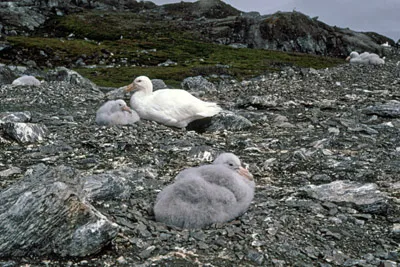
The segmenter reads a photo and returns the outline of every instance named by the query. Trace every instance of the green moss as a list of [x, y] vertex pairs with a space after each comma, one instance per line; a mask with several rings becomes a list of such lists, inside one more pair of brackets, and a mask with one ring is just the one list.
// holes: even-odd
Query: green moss
[[[256, 76], [266, 72], [279, 70], [284, 66], [291, 66], [321, 68], [331, 67], [343, 63], [342, 59], [333, 58], [297, 53], [287, 53], [276, 51], [243, 48], [237, 49], [231, 47], [199, 41], [193, 33], [165, 22], [156, 20], [146, 23], [152, 19], [150, 14], [145, 18], [130, 12], [120, 13], [91, 12], [75, 14], [55, 19], [52, 24], [58, 31], [58, 38], [26, 37], [20, 36], [8, 37], [8, 41], [16, 48], [24, 53], [23, 57], [32, 59], [42, 66], [50, 59], [54, 65], [67, 66], [79, 58], [84, 57], [86, 64], [97, 64], [100, 60], [104, 61], [104, 65], [121, 62], [122, 58], [127, 59], [129, 67], [107, 68], [100, 66], [94, 69], [80, 68], [76, 70], [99, 85], [117, 87], [130, 83], [135, 76], [146, 75], [152, 78], [160, 78], [171, 84], [178, 84], [186, 77], [195, 75], [228, 74], [240, 80]], [[158, 67], [157, 64], [164, 62], [169, 59], [179, 64], [174, 67]], [[68, 40], [65, 36], [74, 32], [76, 40]], [[45, 51], [48, 58], [40, 56], [39, 50]], [[88, 41], [82, 40], [85, 36], [95, 41]]]
[[117, 68], [99, 68], [93, 69], [83, 68], [79, 68], [73, 69], [85, 77], [86, 77], [98, 85], [105, 86], [115, 87], [119, 87], [127, 85], [132, 82], [135, 77], [143, 75], [150, 77], [152, 79], [163, 79], [165, 83], [171, 85], [175, 86], [179, 85], [182, 80], [187, 77], [192, 75], [191, 70], [185, 67], [121, 67]]
[[32, 55], [40, 50], [42, 50], [49, 54], [55, 55], [59, 56], [61, 60], [67, 57], [75, 57], [80, 56], [83, 54], [88, 55], [99, 54], [105, 46], [99, 45], [97, 43], [83, 40], [66, 40], [55, 38], [29, 37], [16, 36], [14, 37], [8, 37], [8, 41], [13, 44], [14, 48], [19, 48], [28, 49]]

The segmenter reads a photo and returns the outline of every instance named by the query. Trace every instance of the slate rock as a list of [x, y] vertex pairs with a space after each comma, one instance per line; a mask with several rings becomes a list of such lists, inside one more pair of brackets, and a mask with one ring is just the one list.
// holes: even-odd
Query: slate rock
[[29, 122], [31, 119], [31, 114], [29, 111], [26, 111], [22, 112], [0, 112], [0, 124], [6, 122]]
[[161, 79], [151, 79], [151, 81], [153, 85], [153, 91], [159, 90], [160, 89], [164, 89], [168, 88], [164, 81]]
[[208, 81], [208, 80], [201, 76], [196, 76], [194, 77], [190, 77], [186, 78], [182, 81], [181, 85], [184, 90], [193, 91], [200, 91], [209, 92], [216, 91], [216, 88], [214, 84]]
[[382, 261], [379, 265], [379, 267], [398, 267], [398, 266], [397, 262], [392, 261], [388, 260], [384, 260], [386, 261]]
[[165, 67], [172, 66], [176, 66], [177, 64], [177, 63], [169, 59], [164, 62], [162, 63], [157, 64], [159, 65], [157, 66]]
[[20, 168], [16, 167], [11, 167], [11, 168], [4, 170], [0, 171], [0, 177], [8, 177], [14, 174], [18, 174], [22, 172]]
[[219, 131], [223, 130], [234, 131], [239, 131], [244, 130], [250, 128], [253, 124], [246, 118], [233, 112], [224, 110], [219, 113], [213, 116], [214, 117], [209, 117], [193, 121], [185, 128], [188, 130], [193, 130], [200, 133], [209, 132]]
[[188, 158], [198, 160], [201, 162], [212, 162], [216, 153], [210, 146], [200, 145], [202, 146], [196, 146], [192, 147], [188, 153]]
[[271, 95], [261, 96], [257, 96], [253, 95], [253, 96], [244, 97], [239, 100], [237, 104], [238, 108], [244, 108], [253, 107], [259, 109], [267, 109], [276, 108], [277, 106], [276, 97]]
[[246, 118], [233, 112], [229, 111], [222, 111], [211, 118], [211, 124], [207, 129], [209, 132], [221, 130], [235, 131], [239, 131], [244, 130], [249, 128], [253, 125], [251, 121], [250, 121]]
[[48, 131], [46, 126], [42, 124], [27, 123], [17, 122], [9, 122], [5, 123], [3, 127], [6, 134], [16, 141], [22, 143], [30, 143], [39, 142], [43, 140], [47, 135]]
[[73, 85], [78, 85], [92, 90], [98, 93], [103, 95], [102, 91], [91, 81], [89, 79], [85, 78], [75, 71], [69, 69], [64, 67], [59, 67], [57, 68], [49, 71], [46, 76], [46, 80], [49, 81], [63, 81], [69, 83]]
[[64, 152], [68, 152], [73, 150], [73, 148], [69, 145], [68, 144], [61, 141], [56, 142], [48, 145], [39, 146], [41, 147], [39, 149], [41, 153], [49, 155], [54, 155], [59, 154]]
[[347, 127], [349, 131], [354, 132], [359, 132], [366, 133], [372, 135], [380, 133], [376, 130], [364, 124], [360, 123], [355, 120], [344, 119], [340, 119], [340, 123], [344, 126]]
[[132, 192], [131, 179], [137, 176], [137, 171], [131, 168], [127, 167], [123, 167], [118, 169], [99, 174], [88, 176], [86, 177], [84, 182], [83, 189], [88, 199], [96, 201], [97, 200], [124, 199], [129, 197]]
[[6, 84], [11, 84], [13, 80], [15, 80], [17, 77], [9, 68], [3, 65], [0, 65], [0, 86]]
[[38, 256], [50, 255], [67, 256], [86, 256], [98, 252], [117, 235], [117, 226], [109, 220], [86, 201], [82, 189], [81, 175], [70, 167], [61, 166], [53, 168], [40, 164], [27, 171], [24, 178], [0, 193], [0, 242], [0, 257], [19, 257], [31, 255]]
[[124, 99], [129, 96], [129, 93], [125, 92], [125, 88], [128, 86], [122, 86], [124, 87], [117, 88], [106, 93], [106, 99], [110, 100], [123, 99]]
[[393, 226], [391, 230], [392, 234], [393, 235], [395, 239], [400, 241], [400, 223], [396, 223], [394, 224], [393, 225]]
[[339, 180], [328, 184], [318, 185], [310, 185], [300, 188], [299, 191], [306, 194], [309, 197], [323, 201], [328, 201], [340, 204], [347, 204], [351, 205], [365, 213], [385, 214], [387, 212], [388, 204], [388, 199], [385, 193], [378, 190], [378, 186], [373, 183], [364, 184], [357, 182]]
[[392, 100], [394, 101], [390, 101], [387, 103], [378, 105], [370, 106], [363, 110], [364, 113], [370, 115], [377, 115], [382, 117], [395, 118], [400, 118], [400, 102], [398, 101]]
[[249, 250], [247, 254], [247, 258], [252, 262], [258, 265], [262, 265], [264, 261], [264, 255], [261, 253], [255, 250]]

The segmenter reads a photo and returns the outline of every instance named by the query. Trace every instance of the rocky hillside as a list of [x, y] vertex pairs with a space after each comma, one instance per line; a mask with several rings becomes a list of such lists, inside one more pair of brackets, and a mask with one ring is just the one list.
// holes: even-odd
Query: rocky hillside
[[[53, 21], [72, 14], [80, 14], [81, 17], [85, 15], [84, 11], [111, 12], [132, 12], [129, 18], [137, 20], [136, 28], [146, 31], [155, 36], [162, 35], [167, 31], [184, 34], [188, 38], [238, 47], [246, 47], [318, 54], [339, 57], [345, 57], [353, 50], [375, 52], [381, 54], [385, 52], [380, 45], [386, 41], [393, 45], [395, 41], [375, 33], [362, 33], [330, 26], [320, 21], [316, 18], [311, 18], [298, 12], [280, 12], [270, 15], [261, 15], [256, 12], [244, 13], [219, 0], [203, 0], [192, 3], [183, 2], [159, 6], [151, 2], [105, 0], [97, 1], [17, 1], [0, 2], [0, 27], [3, 37], [13, 35], [34, 35], [39, 33], [49, 35], [53, 34], [66, 37], [72, 33], [82, 37], [92, 38], [90, 32], [81, 31], [81, 24], [71, 28]], [[113, 33], [109, 38], [118, 38], [122, 35], [126, 38], [135, 38], [136, 29], [132, 27], [130, 31], [126, 31], [111, 24], [106, 25], [108, 31]], [[105, 36], [93, 36], [99, 41], [103, 41]], [[7, 43], [3, 43], [2, 48], [7, 47]], [[127, 16], [121, 15], [121, 21]]]
[[[219, 103], [226, 112], [202, 132], [173, 129], [144, 119], [132, 126], [100, 127], [94, 123], [96, 109], [113, 94], [103, 92], [92, 82], [65, 68], [50, 69], [39, 86], [10, 85], [12, 79], [22, 73], [34, 74], [21, 67], [13, 69], [0, 67], [0, 205], [0, 266], [335, 266], [396, 267], [400, 262], [400, 182], [399, 178], [400, 166], [400, 69], [395, 65], [400, 56], [387, 58], [387, 63], [379, 68], [345, 65], [319, 70], [287, 67], [283, 71], [240, 82], [231, 78], [203, 87], [204, 78], [190, 77], [185, 83], [190, 92], [202, 98]], [[255, 196], [248, 211], [233, 221], [190, 231], [166, 226], [154, 220], [153, 206], [158, 192], [173, 181], [178, 172], [185, 168], [207, 163], [224, 150], [238, 155], [253, 174], [257, 186]], [[129, 100], [129, 95], [122, 95], [122, 99]]]

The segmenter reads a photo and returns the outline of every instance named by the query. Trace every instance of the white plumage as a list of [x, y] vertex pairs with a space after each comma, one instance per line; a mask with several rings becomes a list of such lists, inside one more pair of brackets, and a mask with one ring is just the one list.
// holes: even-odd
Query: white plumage
[[130, 102], [131, 108], [135, 110], [142, 119], [153, 120], [168, 126], [172, 126], [180, 128], [184, 128], [191, 122], [195, 120], [207, 117], [212, 117], [221, 111], [221, 108], [215, 103], [202, 101], [184, 90], [178, 89], [162, 89], [153, 92], [153, 86], [151, 80], [145, 76], [139, 76], [126, 89], [126, 91], [136, 91], [131, 97]]
[[97, 124], [102, 125], [121, 125], [132, 124], [136, 122], [140, 119], [137, 113], [129, 108], [124, 100], [118, 99], [120, 100], [112, 100], [108, 101], [101, 106], [96, 113], [96, 118], [95, 120]]
[[351, 64], [355, 64], [374, 65], [381, 65], [385, 63], [384, 59], [379, 57], [380, 56], [374, 53], [364, 52], [361, 54], [360, 54], [357, 52], [354, 51], [350, 53], [350, 55], [345, 59], [348, 60], [349, 60]]
[[41, 83], [38, 79], [33, 76], [25, 75], [15, 79], [12, 83], [12, 85], [28, 85], [39, 86]]

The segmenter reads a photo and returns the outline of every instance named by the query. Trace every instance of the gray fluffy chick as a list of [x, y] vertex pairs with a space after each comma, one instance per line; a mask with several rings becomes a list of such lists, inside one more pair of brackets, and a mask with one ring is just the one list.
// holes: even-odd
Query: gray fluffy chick
[[201, 228], [214, 223], [220, 223], [229, 221], [244, 213], [248, 208], [254, 196], [254, 191], [255, 185], [252, 175], [245, 168], [241, 167], [241, 163], [238, 157], [231, 153], [223, 153], [216, 158], [213, 164], [187, 169], [180, 172], [176, 178], [174, 183], [168, 186], [158, 194], [154, 208], [155, 219], [168, 225], [183, 228]]
[[132, 124], [136, 122], [140, 119], [137, 113], [129, 108], [124, 100], [118, 99], [120, 100], [112, 100], [108, 101], [101, 106], [96, 113], [96, 118], [95, 120], [97, 124], [102, 125], [121, 125]]

